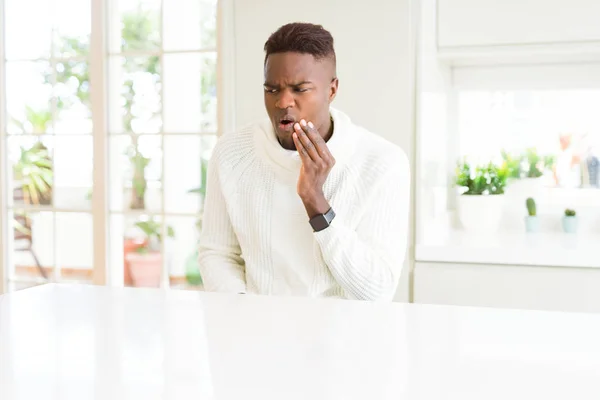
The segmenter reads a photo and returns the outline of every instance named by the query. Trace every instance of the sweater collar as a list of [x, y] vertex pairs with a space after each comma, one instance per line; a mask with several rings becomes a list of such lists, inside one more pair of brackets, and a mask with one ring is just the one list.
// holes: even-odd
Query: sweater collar
[[[284, 149], [279, 143], [272, 125], [268, 118], [259, 123], [258, 129], [256, 133], [256, 143], [259, 150], [269, 161], [286, 170], [292, 172], [298, 172], [301, 166], [301, 160], [297, 151]], [[356, 128], [347, 115], [340, 111], [334, 108], [330, 108], [330, 114], [332, 118], [334, 127], [333, 134], [326, 144], [336, 161], [336, 166], [340, 166], [345, 164], [353, 153], [355, 149], [356, 141]]]

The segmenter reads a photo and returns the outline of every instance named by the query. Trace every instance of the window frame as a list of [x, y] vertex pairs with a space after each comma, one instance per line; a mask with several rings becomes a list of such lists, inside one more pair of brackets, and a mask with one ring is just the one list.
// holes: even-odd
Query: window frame
[[[206, 135], [219, 137], [223, 133], [231, 130], [235, 127], [234, 104], [234, 84], [232, 79], [222, 79], [222, 75], [235, 76], [232, 62], [234, 49], [233, 38], [233, 0], [216, 1], [216, 47], [201, 47], [191, 50], [164, 50], [162, 40], [163, 36], [163, 5], [165, 0], [161, 1], [160, 16], [160, 47], [155, 51], [141, 52], [137, 51], [113, 53], [109, 51], [109, 40], [111, 33], [111, 13], [118, 13], [117, 7], [113, 7], [114, 0], [91, 0], [91, 17], [90, 49], [88, 54], [92, 128], [93, 158], [93, 188], [91, 208], [75, 211], [91, 215], [93, 232], [92, 281], [95, 285], [123, 286], [123, 267], [110, 262], [111, 257], [109, 234], [112, 215], [132, 216], [141, 214], [136, 210], [111, 211], [109, 207], [109, 192], [114, 184], [110, 183], [109, 161], [109, 141], [112, 134], [109, 130], [109, 97], [110, 85], [108, 73], [111, 57], [128, 57], [136, 55], [159, 55], [161, 67], [164, 63], [164, 54], [196, 54], [215, 53], [216, 59], [217, 132], [194, 132], [189, 134], [199, 137]], [[11, 276], [12, 260], [10, 217], [11, 212], [8, 206], [9, 182], [7, 143], [7, 107], [6, 90], [0, 92], [0, 247], [0, 294], [8, 292], [14, 282], [22, 282], [15, 276]], [[0, 87], [5, 88], [6, 77], [5, 30], [5, 0], [0, 0]], [[157, 213], [149, 210], [143, 213], [159, 217], [161, 221], [163, 237], [167, 237], [165, 218], [181, 214], [166, 212], [163, 189], [161, 208]], [[161, 287], [169, 288], [169, 272], [166, 257], [162, 259]], [[165, 133], [164, 128], [157, 134], [164, 150], [165, 137], [173, 133]], [[54, 264], [54, 275], [50, 281], [59, 281], [60, 266]], [[54, 212], [73, 211], [54, 206], [43, 209]], [[189, 216], [201, 218], [200, 211]], [[160, 249], [164, 255], [165, 245], [164, 240]], [[164, 174], [165, 156], [161, 159]], [[163, 80], [160, 94], [162, 97], [164, 84]], [[64, 57], [69, 60], [82, 57]], [[164, 120], [164, 107], [160, 108]], [[27, 283], [37, 283], [28, 278]], [[226, 62], [222, 61], [222, 49]], [[50, 60], [55, 56], [51, 53]], [[221, 101], [224, 97], [228, 102]]]

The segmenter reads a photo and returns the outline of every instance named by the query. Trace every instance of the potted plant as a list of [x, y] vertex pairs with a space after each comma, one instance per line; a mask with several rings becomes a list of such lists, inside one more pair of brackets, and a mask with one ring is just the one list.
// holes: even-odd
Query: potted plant
[[537, 215], [536, 204], [534, 198], [528, 198], [526, 201], [526, 207], [529, 215], [525, 217], [526, 232], [530, 233], [537, 232], [539, 229], [539, 221]]
[[29, 148], [21, 147], [20, 159], [14, 164], [13, 177], [16, 184], [16, 190], [22, 190], [22, 199], [26, 204], [37, 205], [46, 205], [51, 204], [52, 200], [53, 174], [52, 160], [48, 150], [41, 142], [37, 142]]
[[466, 160], [458, 165], [456, 172], [456, 184], [460, 189], [461, 193], [458, 199], [458, 212], [460, 221], [466, 230], [478, 232], [493, 232], [497, 230], [501, 220], [504, 202], [504, 191], [507, 179], [507, 169], [490, 163], [484, 166], [472, 167]]
[[144, 210], [146, 207], [145, 199], [147, 187], [147, 182], [145, 174], [146, 169], [150, 163], [150, 159], [144, 156], [139, 150], [136, 142], [136, 145], [131, 147], [129, 157], [133, 170], [133, 174], [131, 182], [132, 188], [130, 204], [130, 210]]
[[503, 166], [507, 172], [507, 182], [509, 184], [522, 178], [522, 164], [523, 160], [521, 155], [515, 155], [511, 154], [505, 150], [502, 150], [501, 153], [503, 161]]
[[566, 209], [562, 220], [562, 224], [564, 232], [569, 233], [576, 233], [578, 225], [577, 220], [576, 211], [572, 209]]
[[[139, 221], [135, 225], [143, 234], [144, 238], [134, 252], [126, 253], [126, 257], [133, 286], [142, 287], [159, 287], [162, 269], [163, 257], [160, 250], [163, 239], [161, 232], [161, 224], [152, 219]], [[174, 230], [169, 226], [166, 230], [167, 237], [175, 237]]]

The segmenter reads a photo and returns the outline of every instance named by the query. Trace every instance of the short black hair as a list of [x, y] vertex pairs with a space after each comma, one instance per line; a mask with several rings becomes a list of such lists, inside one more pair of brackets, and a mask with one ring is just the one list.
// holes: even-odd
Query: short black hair
[[265, 56], [265, 64], [269, 55], [278, 53], [291, 52], [295, 52], [305, 54], [310, 54], [317, 60], [331, 58], [335, 66], [336, 57], [334, 47], [334, 40], [330, 32], [323, 28], [323, 26], [309, 23], [300, 23], [296, 22], [287, 24], [282, 26], [269, 37], [264, 46]]

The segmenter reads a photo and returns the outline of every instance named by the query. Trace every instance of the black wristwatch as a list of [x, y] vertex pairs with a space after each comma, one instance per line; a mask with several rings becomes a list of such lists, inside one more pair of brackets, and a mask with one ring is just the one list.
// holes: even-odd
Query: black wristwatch
[[332, 221], [335, 217], [335, 213], [331, 207], [325, 214], [321, 214], [314, 216], [316, 217], [311, 218], [309, 222], [315, 232], [321, 231], [329, 227]]

